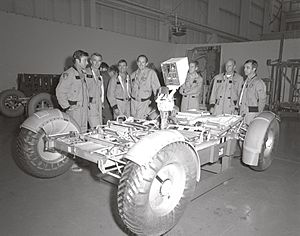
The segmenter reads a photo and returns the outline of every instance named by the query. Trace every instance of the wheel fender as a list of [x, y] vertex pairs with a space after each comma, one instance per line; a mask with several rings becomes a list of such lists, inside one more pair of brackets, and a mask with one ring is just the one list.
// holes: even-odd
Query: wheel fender
[[141, 166], [142, 166], [149, 162], [153, 156], [157, 153], [163, 148], [171, 143], [180, 141], [185, 143], [189, 145], [194, 152], [197, 159], [197, 181], [201, 180], [200, 179], [200, 175], [201, 169], [200, 159], [198, 153], [190, 143], [186, 142], [184, 136], [176, 130], [162, 130], [155, 132], [143, 137], [138, 143], [134, 144], [125, 156], [125, 158]]
[[248, 128], [244, 142], [242, 159], [243, 163], [248, 164], [246, 165], [257, 166], [258, 164], [259, 158], [264, 140], [265, 135], [271, 122], [275, 119], [276, 119], [276, 115], [274, 113], [267, 111], [261, 113], [256, 117], [253, 120], [250, 124]]
[[52, 109], [50, 110], [43, 110], [35, 113], [31, 116], [26, 119], [21, 125], [21, 128], [25, 128], [32, 131], [33, 132], [37, 133], [41, 128], [48, 134], [58, 134], [65, 133], [76, 130], [79, 131], [80, 129], [77, 124], [70, 116], [65, 113], [64, 113], [57, 109]]

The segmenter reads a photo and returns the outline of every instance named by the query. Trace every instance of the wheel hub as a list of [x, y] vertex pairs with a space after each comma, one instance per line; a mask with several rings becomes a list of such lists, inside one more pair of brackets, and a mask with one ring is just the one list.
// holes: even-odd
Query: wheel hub
[[65, 156], [59, 153], [55, 152], [53, 152], [45, 151], [45, 142], [43, 137], [41, 137], [38, 142], [37, 146], [37, 150], [41, 158], [43, 158], [44, 161], [50, 162], [54, 162], [56, 163], [61, 161], [65, 158], [66, 158]]
[[149, 194], [149, 200], [152, 210], [161, 215], [165, 215], [174, 209], [179, 202], [181, 198], [185, 188], [186, 175], [185, 174], [184, 167], [178, 163], [170, 163], [170, 164], [163, 166], [158, 172], [156, 176], [153, 180], [151, 186]]
[[269, 132], [268, 137], [267, 135], [267, 140], [265, 141], [265, 145], [264, 156], [268, 156], [272, 151], [274, 144], [274, 134], [273, 132]]
[[19, 98], [14, 96], [10, 96], [6, 98], [5, 101], [5, 106], [9, 108], [10, 109], [17, 109], [20, 105], [16, 100]]
[[48, 109], [52, 107], [47, 100], [43, 100], [41, 101], [37, 104], [35, 111], [36, 111], [36, 112], [41, 110]]
[[166, 179], [165, 182], [164, 180], [160, 188], [160, 192], [161, 196], [165, 196], [169, 197], [171, 190], [173, 186], [173, 184], [171, 180], [170, 179]]

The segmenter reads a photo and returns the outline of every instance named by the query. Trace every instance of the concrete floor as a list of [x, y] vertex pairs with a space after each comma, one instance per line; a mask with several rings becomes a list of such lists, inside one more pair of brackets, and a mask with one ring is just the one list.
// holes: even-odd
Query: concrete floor
[[[12, 158], [14, 148], [13, 143], [18, 131], [18, 126], [25, 118], [6, 118], [0, 115], [0, 146], [1, 150], [0, 165], [0, 235], [9, 236], [73, 236], [126, 235], [122, 229], [116, 212], [115, 201], [116, 187], [95, 177], [95, 168], [92, 166], [80, 173], [69, 172], [59, 177], [52, 179], [37, 179], [22, 172], [15, 164]], [[212, 190], [191, 202], [180, 222], [166, 235], [171, 236], [192, 236], [196, 235], [213, 236], [246, 236], [251, 235], [274, 236], [300, 236], [300, 118], [285, 118], [281, 124], [281, 132], [279, 150], [271, 167], [264, 172], [254, 172], [247, 167], [241, 165], [238, 159], [233, 160], [233, 173], [234, 178]]]

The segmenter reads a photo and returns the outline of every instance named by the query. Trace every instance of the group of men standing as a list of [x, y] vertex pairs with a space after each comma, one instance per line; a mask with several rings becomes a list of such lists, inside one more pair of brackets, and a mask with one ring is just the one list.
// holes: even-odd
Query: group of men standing
[[73, 66], [67, 70], [62, 74], [58, 85], [56, 89], [56, 94], [58, 102], [62, 109], [72, 117], [79, 126], [81, 132], [86, 132], [88, 127], [93, 128], [103, 124], [102, 110], [104, 106], [105, 94], [112, 109], [114, 118], [121, 116], [132, 116], [138, 119], [145, 119], [150, 112], [151, 96], [157, 94], [160, 87], [160, 83], [155, 71], [147, 67], [148, 60], [147, 56], [143, 55], [138, 56], [137, 61], [138, 69], [130, 75], [127, 72], [127, 61], [123, 59], [118, 62], [117, 68], [114, 66], [109, 67], [108, 72], [111, 78], [106, 91], [104, 91], [104, 87], [103, 78], [100, 73], [100, 67], [102, 60], [102, 56], [98, 53], [94, 53], [89, 57], [88, 53], [81, 50], [76, 50], [73, 55]]
[[[245, 117], [246, 124], [249, 124], [251, 121], [258, 113], [263, 111], [266, 104], [266, 88], [265, 84], [261, 79], [257, 77], [257, 72], [258, 64], [254, 59], [247, 60], [244, 64], [244, 73], [246, 77], [245, 81], [244, 78], [236, 72], [236, 63], [234, 59], [229, 59], [225, 64], [225, 72], [215, 76], [212, 81], [212, 87], [209, 101], [210, 113], [214, 115], [229, 114], [241, 115]], [[179, 92], [182, 96], [181, 105], [181, 111], [183, 112], [191, 110], [201, 110], [201, 100], [203, 97], [203, 79], [197, 72], [199, 66], [197, 61], [190, 61], [189, 64], [189, 71], [188, 71], [185, 83], [180, 87]]]
[[[94, 53], [89, 57], [88, 53], [80, 50], [74, 52], [73, 57], [73, 66], [64, 72], [61, 76], [60, 81], [56, 89], [56, 93], [58, 101], [63, 110], [69, 114], [76, 122], [79, 126], [81, 132], [86, 132], [88, 127], [93, 128], [103, 124], [102, 111], [106, 97], [113, 112], [113, 118], [115, 119], [119, 116], [133, 117], [139, 119], [146, 119], [150, 112], [151, 96], [156, 96], [161, 86], [159, 80], [155, 71], [147, 67], [148, 61], [147, 56], [143, 55], [138, 56], [136, 61], [138, 69], [129, 75], [127, 71], [128, 67], [126, 60], [121, 59], [116, 66], [109, 67], [108, 72], [110, 76], [110, 80], [106, 91], [100, 71], [100, 67], [102, 60], [102, 56], [98, 53]], [[226, 114], [239, 114], [245, 116], [246, 123], [249, 123], [257, 113], [263, 111], [266, 103], [266, 87], [263, 81], [257, 77], [256, 71], [259, 64], [254, 60], [247, 60], [244, 64], [245, 82], [242, 76], [236, 72], [236, 61], [230, 58], [225, 65], [225, 72], [214, 76], [212, 89], [209, 102], [210, 104], [210, 111], [213, 115]], [[200, 101], [202, 97], [203, 83], [203, 79], [197, 72], [198, 65], [196, 61], [191, 61], [189, 65], [189, 70], [186, 81], [179, 90], [182, 95], [181, 111], [187, 111], [191, 109], [199, 109]]]
[[245, 116], [245, 121], [248, 125], [254, 117], [260, 112], [264, 110], [266, 103], [266, 88], [265, 84], [261, 79], [257, 77], [257, 73], [258, 63], [254, 60], [251, 59], [246, 61], [244, 64], [244, 71], [246, 78], [245, 82], [243, 77], [236, 72], [236, 63], [234, 59], [229, 59], [225, 65], [225, 73], [222, 73], [215, 76], [213, 80], [213, 84], [210, 98], [209, 102], [211, 107], [210, 111], [213, 115], [226, 114], [237, 114]]

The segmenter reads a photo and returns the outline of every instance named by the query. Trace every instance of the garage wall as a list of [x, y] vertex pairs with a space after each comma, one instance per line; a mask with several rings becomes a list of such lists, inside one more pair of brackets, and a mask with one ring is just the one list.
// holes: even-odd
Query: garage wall
[[[272, 40], [268, 41], [255, 41], [236, 43], [227, 43], [221, 44], [221, 66], [225, 63], [227, 59], [232, 58], [237, 61], [237, 67], [239, 72], [242, 73], [243, 71], [243, 63], [248, 59], [253, 59], [257, 60], [259, 65], [258, 70], [258, 75], [262, 78], [266, 78], [270, 76], [270, 68], [266, 65], [266, 61], [269, 59], [273, 60], [278, 59], [279, 53], [280, 40]], [[283, 56], [282, 60], [293, 59], [300, 58], [300, 39], [287, 39], [284, 41]], [[175, 56], [181, 56], [186, 55], [186, 49], [193, 49], [194, 47], [209, 46], [207, 45], [194, 45], [188, 44], [190, 45], [177, 45], [175, 52]]]
[[[4, 12], [0, 10], [0, 26], [2, 30], [0, 41], [1, 58], [0, 56], [0, 71], [1, 75], [0, 84], [0, 90], [6, 89], [16, 85], [17, 73], [34, 73], [57, 74], [61, 73], [70, 62], [70, 57], [75, 49], [82, 49], [90, 52], [99, 51], [103, 56], [105, 61], [111, 64], [115, 63], [121, 58], [125, 58], [131, 67], [135, 64], [135, 58], [140, 54], [145, 54], [149, 56], [150, 61], [159, 66], [161, 62], [171, 57], [177, 57], [186, 56], [186, 49], [191, 49], [195, 47], [204, 46], [204, 44], [174, 44], [142, 39], [105, 31], [43, 20], [33, 18]], [[245, 60], [251, 58], [257, 59], [259, 66], [258, 74], [263, 78], [269, 77], [270, 73], [269, 69], [266, 65], [266, 59], [278, 59], [280, 40], [274, 40], [272, 41], [259, 41], [236, 43], [229, 43], [221, 44], [222, 52], [221, 64], [231, 57], [237, 60], [237, 65], [240, 71]], [[283, 60], [294, 58], [300, 58], [300, 39], [286, 39], [284, 43]]]
[[[259, 40], [261, 33], [270, 32], [271, 21], [274, 19], [271, 7], [275, 0], [227, 0], [225, 5], [223, 0], [136, 0], [127, 1], [113, 0], [108, 1], [106, 0], [0, 0], [0, 9], [9, 12], [64, 23], [102, 29], [141, 38], [181, 44], [200, 43], [220, 43], [236, 41], [241, 41], [243, 37], [252, 40]], [[176, 14], [179, 18], [179, 22], [184, 23], [187, 28], [186, 35], [178, 37], [170, 32], [177, 29], [173, 27]], [[278, 8], [275, 13], [278, 14]]]
[[97, 51], [101, 53], [108, 64], [116, 63], [120, 58], [125, 58], [131, 67], [133, 66], [136, 58], [139, 54], [146, 54], [151, 62], [158, 66], [160, 62], [169, 58], [173, 48], [175, 47], [173, 44], [132, 37], [106, 31], [48, 21], [4, 12], [0, 11], [0, 29], [1, 27], [0, 50], [1, 54], [0, 61], [0, 71], [1, 75], [0, 86], [0, 90], [6, 89], [16, 85], [17, 73], [34, 73], [57, 74], [62, 73], [64, 67], [70, 64], [70, 58], [75, 50], [80, 49], [85, 50], [90, 53]]

